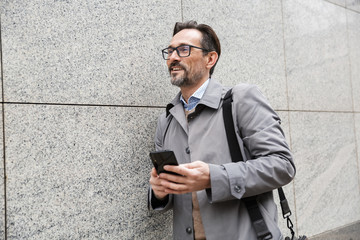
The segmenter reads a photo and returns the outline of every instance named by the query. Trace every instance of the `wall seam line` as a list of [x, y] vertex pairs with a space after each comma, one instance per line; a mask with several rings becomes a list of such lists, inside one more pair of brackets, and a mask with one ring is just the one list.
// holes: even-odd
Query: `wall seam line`
[[355, 151], [356, 161], [358, 180], [358, 189], [360, 194], [360, 171], [358, 150], [357, 133], [356, 118], [355, 114], [356, 114], [355, 108], [354, 97], [353, 83], [352, 74], [352, 69], [351, 58], [350, 53], [351, 55], [350, 46], [350, 40], [349, 21], [348, 12], [346, 8], [345, 10], [346, 24], [346, 31], [347, 45], [348, 53], [349, 73], [350, 85], [351, 93], [350, 91], [351, 96], [353, 115], [352, 113], [353, 121], [354, 135]]
[[1, 81], [1, 88], [2, 104], [1, 102], [2, 110], [2, 130], [3, 144], [3, 171], [4, 177], [3, 175], [4, 188], [4, 192], [3, 190], [4, 196], [4, 236], [6, 240], [7, 238], [7, 186], [6, 182], [7, 183], [6, 179], [7, 179], [6, 169], [6, 165], [5, 136], [5, 116], [4, 89], [4, 85], [3, 64], [3, 58], [2, 29], [2, 19], [0, 14], [0, 57], [1, 63], [0, 61]]
[[[291, 124], [290, 107], [289, 100], [288, 81], [287, 69], [286, 52], [285, 32], [284, 12], [283, 4], [283, 0], [280, 0], [281, 9], [282, 29], [283, 46], [284, 66], [285, 83], [286, 87], [287, 110], [289, 129], [289, 144], [291, 149], [292, 149]], [[298, 221], [297, 217], [296, 200], [296, 193], [295, 186], [296, 176], [292, 182], [293, 191], [294, 207], [295, 209], [293, 210], [295, 218], [295, 231], [298, 232]]]
[[347, 10], [360, 14], [360, 13], [359, 11], [354, 9], [348, 8], [347, 4], [345, 2], [345, 6], [332, 2], [331, 2], [327, 0], [323, 0], [326, 2], [330, 4], [332, 4], [336, 6], [341, 7]]
[[[72, 106], [77, 107], [75, 106], [82, 107], [104, 107], [125, 108], [142, 108], [161, 109], [166, 108], [166, 106], [148, 105], [123, 105], [101, 104], [97, 104], [75, 103], [53, 103], [47, 102], [49, 103], [33, 102], [11, 102], [3, 101], [2, 104], [9, 105], [33, 105], [54, 106]], [[360, 115], [360, 111], [344, 110], [322, 110], [300, 109], [284, 109], [277, 108], [273, 109], [276, 111], [289, 112], [294, 112], [315, 113], [335, 113], [350, 114], [359, 113]]]
[[[162, 109], [166, 108], [166, 106], [154, 105], [126, 105], [98, 104], [76, 103], [53, 103], [47, 102], [49, 103], [33, 102], [11, 102], [3, 101], [2, 104], [7, 105], [33, 105], [54, 106], [63, 106], [84, 107], [104, 107], [125, 108], [143, 108], [158, 109]], [[327, 113], [348, 114], [352, 114], [356, 113], [360, 114], [360, 111], [344, 110], [322, 110], [300, 109], [285, 109], [275, 108], [274, 110], [278, 112], [278, 111], [285, 112], [293, 112], [314, 113]]]
[[75, 106], [82, 107], [105, 107], [124, 108], [161, 108], [166, 108], [166, 106], [146, 105], [121, 105], [101, 104], [89, 104], [83, 103], [85, 104], [79, 103], [46, 103], [28, 102], [2, 102], [2, 104], [15, 105], [34, 105], [53, 106], [70, 106], [77, 107]]

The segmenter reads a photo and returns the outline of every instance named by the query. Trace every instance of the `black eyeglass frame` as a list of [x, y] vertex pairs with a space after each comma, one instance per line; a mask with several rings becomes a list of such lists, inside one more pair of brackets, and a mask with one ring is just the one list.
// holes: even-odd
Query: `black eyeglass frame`
[[[191, 53], [191, 48], [194, 48], [202, 50], [207, 52], [211, 52], [210, 50], [195, 46], [191, 45], [187, 45], [187, 44], [185, 45], [181, 45], [177, 47], [168, 47], [162, 50], [162, 55], [164, 59], [164, 60], [168, 60], [170, 59], [169, 55], [170, 56], [166, 51], [166, 50], [171, 49], [172, 49], [174, 53], [174, 49], [176, 51], [179, 57], [189, 57]], [[180, 47], [185, 47], [183, 46], [187, 46], [189, 47], [189, 51], [188, 55], [184, 56], [182, 56], [180, 55], [180, 51], [177, 49]], [[168, 56], [166, 59], [165, 54], [168, 54]]]

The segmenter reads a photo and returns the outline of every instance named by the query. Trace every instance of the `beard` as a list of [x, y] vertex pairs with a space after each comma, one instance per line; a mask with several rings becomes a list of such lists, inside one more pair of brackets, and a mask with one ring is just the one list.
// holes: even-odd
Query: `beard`
[[191, 85], [191, 82], [187, 76], [186, 72], [185, 71], [182, 75], [178, 74], [170, 74], [171, 78], [171, 81], [172, 85], [179, 87], [182, 87]]
[[[172, 85], [179, 87], [185, 87], [189, 86], [194, 85], [199, 81], [200, 81], [204, 73], [205, 72], [199, 69], [194, 69], [191, 73], [187, 66], [184, 65], [180, 63], [174, 63], [169, 66], [169, 71]], [[183, 69], [183, 73], [171, 73], [171, 68], [175, 66], [179, 66]]]

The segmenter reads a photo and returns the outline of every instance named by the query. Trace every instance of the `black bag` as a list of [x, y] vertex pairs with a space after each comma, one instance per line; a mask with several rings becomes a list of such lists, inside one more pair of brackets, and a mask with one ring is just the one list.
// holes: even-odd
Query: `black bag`
[[[232, 88], [226, 94], [224, 98], [223, 105], [223, 115], [226, 133], [231, 156], [233, 162], [244, 161], [241, 152], [237, 139], [233, 120], [232, 111]], [[256, 198], [256, 196], [246, 198], [242, 199], [244, 201], [254, 228], [256, 232], [258, 240], [267, 240], [272, 239], [272, 235], [268, 228], [260, 211]], [[293, 229], [293, 224], [290, 218], [291, 214], [292, 214], [283, 190], [280, 186], [278, 191], [283, 218], [287, 220], [287, 227], [290, 229], [291, 237], [286, 237], [285, 240], [295, 240], [295, 233]], [[307, 236], [299, 236], [298, 240], [308, 240]]]

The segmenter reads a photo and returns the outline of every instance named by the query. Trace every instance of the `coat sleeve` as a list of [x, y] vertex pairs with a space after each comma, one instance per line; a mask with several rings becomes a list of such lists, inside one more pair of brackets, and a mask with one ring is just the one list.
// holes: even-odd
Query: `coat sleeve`
[[233, 114], [239, 142], [244, 144], [243, 149], [248, 160], [244, 162], [233, 163], [230, 158], [229, 163], [221, 165], [210, 165], [211, 187], [207, 192], [210, 202], [218, 202], [252, 196], [271, 191], [288, 183], [295, 177], [295, 167], [293, 163], [292, 156], [280, 125], [281, 123], [280, 119], [261, 92], [254, 85], [242, 85], [233, 87]]
[[[160, 201], [156, 199], [153, 193], [151, 186], [149, 186], [148, 197], [148, 206], [149, 210], [155, 210], [163, 212], [168, 210], [172, 208], [173, 197], [174, 196], [170, 194], [164, 201]], [[156, 130], [154, 142], [155, 142], [155, 147], [156, 151], [163, 150], [163, 134], [165, 125], [167, 125], [166, 122], [165, 114], [162, 114], [159, 118]]]

